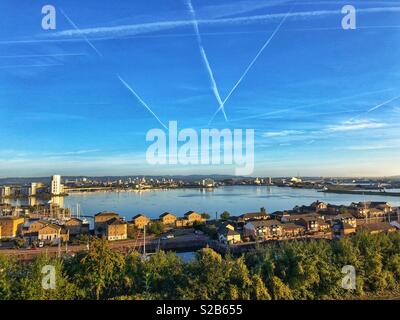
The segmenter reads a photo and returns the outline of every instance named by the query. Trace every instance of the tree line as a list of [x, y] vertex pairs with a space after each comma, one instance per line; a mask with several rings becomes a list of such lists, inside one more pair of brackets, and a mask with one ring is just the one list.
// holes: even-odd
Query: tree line
[[[209, 299], [264, 299], [349, 299], [389, 292], [396, 293], [400, 283], [400, 232], [389, 234], [369, 235], [365, 233], [359, 233], [352, 237], [329, 241], [319, 240], [275, 242], [265, 245], [258, 245], [255, 249], [240, 256], [228, 254], [222, 256], [210, 248], [205, 248], [197, 252], [193, 260], [185, 262], [173, 252], [159, 251], [145, 259], [138, 253], [122, 254], [110, 249], [105, 240], [100, 239], [92, 242], [89, 250], [79, 253], [72, 257], [50, 258], [43, 255], [28, 263], [20, 263], [12, 258], [0, 255], [0, 299], [30, 299], [39, 300], [62, 299]], [[356, 271], [356, 290], [346, 290], [341, 285], [344, 275], [341, 271], [344, 265], [353, 265]], [[42, 285], [43, 277], [42, 268], [47, 265], [54, 266], [56, 285], [54, 289], [44, 289]]]

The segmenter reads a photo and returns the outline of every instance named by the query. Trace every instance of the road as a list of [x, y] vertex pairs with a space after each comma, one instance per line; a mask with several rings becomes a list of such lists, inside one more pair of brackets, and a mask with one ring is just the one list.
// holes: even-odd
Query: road
[[[205, 235], [188, 234], [165, 240], [161, 240], [160, 238], [150, 239], [146, 239], [146, 251], [154, 251], [158, 249], [177, 251], [188, 251], [197, 249], [203, 247], [207, 244], [208, 239]], [[0, 254], [17, 257], [19, 259], [28, 261], [39, 255], [44, 254], [51, 256], [57, 256], [59, 253], [62, 254], [66, 252], [71, 253], [75, 253], [88, 250], [86, 243], [81, 245], [71, 245], [59, 247], [48, 247], [33, 249], [0, 249]], [[123, 240], [108, 242], [109, 248], [121, 252], [127, 253], [139, 249], [143, 248], [143, 239], [135, 240]]]

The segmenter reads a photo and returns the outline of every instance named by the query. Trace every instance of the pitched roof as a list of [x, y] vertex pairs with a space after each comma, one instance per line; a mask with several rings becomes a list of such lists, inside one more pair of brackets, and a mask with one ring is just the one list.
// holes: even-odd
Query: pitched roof
[[267, 220], [256, 220], [248, 222], [249, 223], [250, 223], [255, 227], [267, 227], [275, 225], [281, 225], [283, 224], [279, 221], [274, 219], [271, 219]]
[[96, 216], [108, 216], [112, 215], [119, 216], [117, 213], [109, 211], [102, 211], [104, 212], [100, 212], [96, 214], [94, 215]]
[[376, 223], [371, 223], [360, 225], [356, 228], [359, 229], [369, 231], [383, 231], [396, 230], [396, 228], [389, 223], [387, 222], [378, 222]]
[[185, 213], [184, 216], [187, 216], [191, 214], [200, 214], [194, 211], [189, 211]]
[[71, 222], [76, 222], [83, 223], [83, 220], [76, 218], [72, 218], [70, 219], [64, 223], [67, 224]]
[[227, 227], [226, 235], [234, 235], [232, 236], [236, 235], [240, 235], [240, 233], [234, 230], [228, 229]]
[[288, 230], [291, 229], [305, 229], [305, 227], [301, 225], [294, 223], [288, 222], [290, 223], [286, 223], [282, 224], [282, 226], [283, 228]]
[[244, 219], [250, 219], [260, 217], [268, 217], [268, 214], [265, 212], [250, 212], [248, 213], [242, 214], [240, 217]]
[[126, 222], [118, 218], [113, 218], [111, 219], [106, 222], [108, 226], [109, 225], [119, 225], [126, 224]]
[[134, 220], [140, 217], [144, 217], [148, 219], [150, 219], [148, 217], [142, 214], [138, 214], [136, 215], [131, 219]]
[[168, 215], [171, 215], [177, 217], [173, 214], [168, 212], [164, 212], [164, 213], [160, 215], [160, 218], [162, 218]]

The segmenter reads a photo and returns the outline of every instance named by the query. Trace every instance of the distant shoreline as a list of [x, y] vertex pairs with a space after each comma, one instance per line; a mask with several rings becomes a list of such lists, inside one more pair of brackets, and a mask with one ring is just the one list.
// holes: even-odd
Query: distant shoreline
[[328, 193], [347, 194], [367, 195], [389, 196], [400, 196], [400, 192], [395, 192], [375, 191], [368, 191], [348, 190], [318, 190], [318, 192]]

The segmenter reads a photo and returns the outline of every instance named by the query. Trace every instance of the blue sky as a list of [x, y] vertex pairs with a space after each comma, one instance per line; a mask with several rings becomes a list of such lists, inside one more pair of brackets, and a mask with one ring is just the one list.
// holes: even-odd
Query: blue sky
[[[118, 75], [128, 83], [163, 122], [177, 119], [179, 128], [207, 128], [211, 117], [219, 107], [208, 72], [199, 49], [191, 12], [185, 0], [118, 1], [118, 5], [113, 1], [22, 1], [2, 0], [0, 6], [0, 176], [38, 176], [56, 173], [67, 175], [183, 174], [204, 173], [233, 173], [230, 166], [151, 166], [146, 164], [145, 153], [149, 143], [144, 140], [148, 129], [161, 127], [155, 118], [127, 89], [118, 79]], [[400, 20], [400, 1], [327, 1], [192, 0], [202, 43], [220, 95], [224, 99], [273, 32], [277, 32], [225, 104], [228, 122], [220, 111], [211, 124], [211, 128], [255, 128], [255, 175], [262, 175], [367, 176], [400, 175], [400, 97]], [[41, 7], [47, 4], [53, 4], [57, 11], [57, 30], [41, 29]], [[341, 7], [351, 3], [357, 10], [357, 30], [342, 30]], [[277, 31], [278, 26], [287, 14], [286, 19]], [[65, 15], [78, 27], [78, 32]]]

